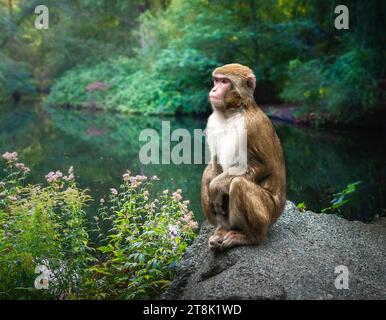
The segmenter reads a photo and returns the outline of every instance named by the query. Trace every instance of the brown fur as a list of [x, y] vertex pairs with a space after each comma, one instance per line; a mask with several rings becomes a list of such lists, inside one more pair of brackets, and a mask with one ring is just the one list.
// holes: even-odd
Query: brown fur
[[[247, 245], [258, 244], [265, 239], [269, 228], [277, 219], [284, 209], [286, 198], [286, 178], [284, 158], [280, 142], [270, 120], [261, 109], [257, 106], [253, 96], [255, 78], [250, 68], [237, 64], [230, 64], [216, 69], [212, 75], [220, 74], [227, 76], [233, 84], [233, 88], [224, 95], [225, 110], [223, 114], [239, 112], [244, 116], [247, 132], [247, 142], [248, 164], [246, 173], [241, 176], [232, 176], [223, 171], [221, 166], [215, 161], [209, 164], [204, 171], [202, 179], [201, 200], [203, 210], [209, 222], [217, 226], [216, 230], [209, 240], [209, 248], [221, 251], [237, 245]], [[247, 82], [252, 79], [253, 87]]]

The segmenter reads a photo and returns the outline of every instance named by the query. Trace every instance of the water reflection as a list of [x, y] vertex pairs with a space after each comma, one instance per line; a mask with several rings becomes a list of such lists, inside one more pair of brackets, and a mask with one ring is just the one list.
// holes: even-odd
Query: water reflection
[[[73, 164], [80, 186], [89, 188], [92, 196], [98, 199], [106, 194], [110, 188], [118, 186], [121, 182], [121, 177], [125, 170], [129, 169], [134, 173], [159, 176], [161, 180], [160, 189], [183, 189], [185, 198], [191, 200], [192, 207], [199, 220], [202, 220], [200, 205], [200, 178], [205, 165], [144, 165], [139, 162], [138, 155], [139, 149], [145, 143], [138, 140], [139, 133], [146, 128], [155, 128], [160, 134], [162, 117], [139, 116], [61, 109], [46, 109], [40, 104], [31, 103], [15, 106], [0, 106], [0, 152], [17, 151], [20, 155], [20, 159], [30, 166], [32, 170], [31, 181], [43, 183], [45, 174], [53, 170], [66, 171]], [[304, 201], [309, 209], [316, 211], [328, 206], [334, 192], [341, 190], [349, 183], [356, 181], [362, 181], [357, 191], [350, 198], [350, 203], [344, 207], [342, 214], [347, 218], [367, 221], [376, 215], [385, 214], [386, 168], [386, 136], [375, 132], [323, 132], [297, 127], [283, 123], [275, 123], [285, 153], [288, 179], [288, 198], [296, 203]], [[187, 117], [181, 118], [164, 118], [171, 122], [171, 129], [186, 128], [193, 134], [193, 129], [204, 129], [206, 120]], [[90, 206], [90, 215], [94, 214], [95, 206]]]

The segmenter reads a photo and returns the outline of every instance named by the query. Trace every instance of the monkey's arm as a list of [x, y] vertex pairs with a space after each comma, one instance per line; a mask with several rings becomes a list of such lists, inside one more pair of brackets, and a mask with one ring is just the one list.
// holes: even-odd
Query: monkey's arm
[[249, 163], [248, 164], [248, 168], [246, 173], [245, 173], [244, 177], [253, 182], [257, 183], [262, 180], [270, 174], [270, 167], [268, 161], [264, 162], [261, 160], [254, 160]]
[[247, 169], [244, 177], [253, 182], [257, 183], [270, 175], [274, 166], [273, 162], [275, 158], [274, 154], [276, 146], [273, 142], [271, 137], [275, 134], [272, 126], [268, 119], [260, 118], [252, 127], [248, 128], [248, 152], [247, 156], [248, 162]]

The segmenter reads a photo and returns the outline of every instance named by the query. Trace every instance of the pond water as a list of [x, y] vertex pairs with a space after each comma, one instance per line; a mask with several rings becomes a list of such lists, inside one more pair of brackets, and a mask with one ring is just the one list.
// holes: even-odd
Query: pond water
[[[196, 164], [186, 165], [145, 165], [140, 163], [138, 155], [140, 149], [145, 143], [138, 140], [139, 133], [146, 128], [154, 128], [161, 134], [161, 120], [170, 121], [172, 130], [178, 128], [186, 128], [193, 136], [193, 129], [201, 129], [205, 127], [206, 119], [187, 117], [177, 118], [142, 116], [137, 116], [69, 109], [50, 109], [37, 102], [24, 102], [17, 105], [0, 105], [0, 154], [9, 151], [17, 151], [21, 161], [25, 162], [32, 170], [31, 181], [40, 183], [44, 182], [44, 177], [49, 171], [58, 170], [65, 172], [72, 165], [75, 169], [79, 184], [90, 189], [91, 195], [96, 199], [104, 197], [112, 186], [116, 188], [120, 185], [122, 175], [127, 168], [136, 174], [157, 175], [161, 180], [158, 187], [159, 191], [166, 189], [173, 190], [181, 188], [185, 199], [189, 199], [198, 220], [203, 221], [200, 205], [200, 179], [205, 166]], [[280, 122], [274, 122], [285, 152], [288, 182], [287, 187], [288, 199], [296, 203], [304, 202], [307, 208], [317, 212], [330, 205], [333, 194], [345, 188], [350, 182], [361, 181], [354, 193], [348, 196], [349, 203], [342, 207], [340, 215], [351, 220], [369, 221], [377, 216], [386, 214], [386, 134], [378, 132], [362, 132], [318, 131]], [[96, 205], [91, 205], [88, 209], [90, 215], [95, 215]]]

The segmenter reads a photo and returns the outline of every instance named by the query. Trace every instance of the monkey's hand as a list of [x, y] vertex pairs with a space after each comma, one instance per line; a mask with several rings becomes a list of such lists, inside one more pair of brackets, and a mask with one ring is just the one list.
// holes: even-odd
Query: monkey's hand
[[228, 211], [229, 201], [229, 185], [225, 179], [221, 179], [221, 175], [212, 180], [209, 186], [209, 192], [210, 204], [212, 211], [216, 214], [227, 215]]

